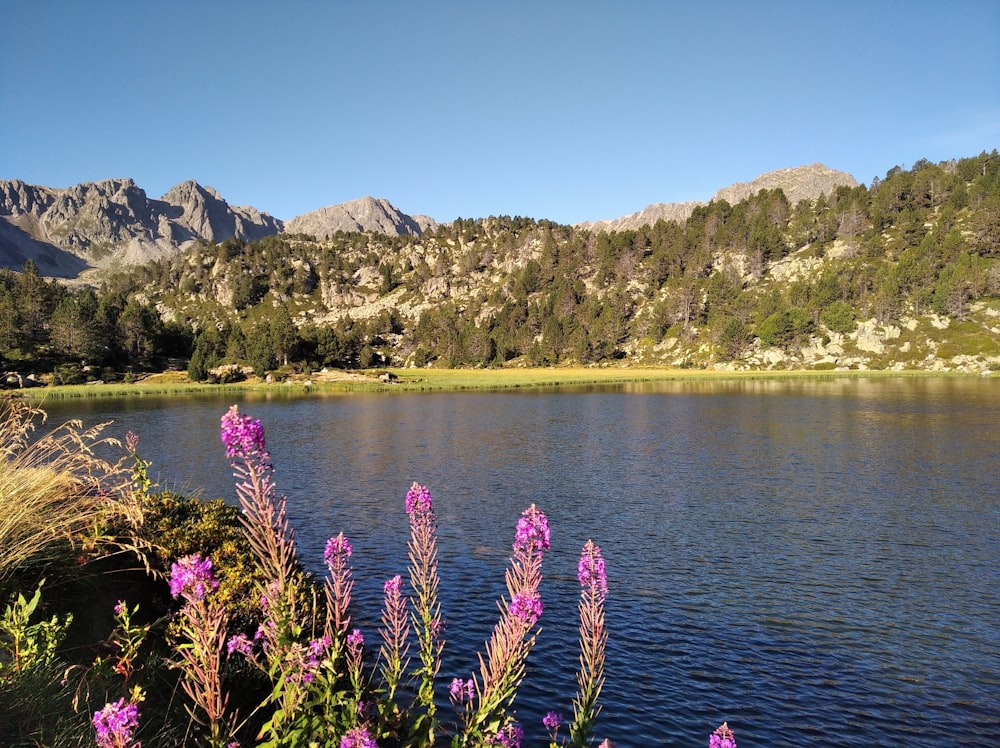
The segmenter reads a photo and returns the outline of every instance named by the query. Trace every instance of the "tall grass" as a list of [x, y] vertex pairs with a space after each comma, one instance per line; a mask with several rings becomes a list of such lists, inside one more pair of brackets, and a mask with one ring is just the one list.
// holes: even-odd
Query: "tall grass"
[[20, 566], [44, 553], [56, 540], [73, 538], [94, 525], [109, 496], [120, 487], [123, 474], [120, 463], [112, 463], [96, 454], [101, 445], [121, 446], [114, 440], [101, 435], [106, 423], [84, 430], [80, 421], [69, 421], [35, 438], [35, 430], [46, 421], [46, 413], [39, 408], [11, 399], [2, 399], [0, 403], [0, 580], [4, 579]]

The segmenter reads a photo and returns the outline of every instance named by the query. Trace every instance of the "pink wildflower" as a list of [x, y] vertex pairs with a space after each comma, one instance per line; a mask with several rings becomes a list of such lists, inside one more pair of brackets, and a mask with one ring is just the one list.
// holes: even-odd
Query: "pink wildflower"
[[709, 748], [737, 748], [734, 732], [728, 727], [728, 723], [726, 721], [720, 726], [710, 735], [709, 742]]
[[170, 588], [171, 593], [174, 598], [182, 596], [190, 602], [204, 600], [208, 592], [217, 589], [219, 584], [212, 571], [212, 560], [208, 557], [202, 558], [198, 552], [178, 559], [171, 567]]
[[109, 703], [101, 710], [94, 713], [92, 721], [95, 729], [97, 745], [101, 748], [124, 748], [131, 743], [133, 733], [138, 725], [138, 708], [136, 704], [121, 698], [117, 702]]

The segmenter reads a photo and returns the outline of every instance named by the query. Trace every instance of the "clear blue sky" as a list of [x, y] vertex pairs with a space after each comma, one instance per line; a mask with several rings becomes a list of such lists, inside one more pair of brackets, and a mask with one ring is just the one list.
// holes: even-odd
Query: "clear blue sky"
[[131, 177], [154, 198], [188, 178], [216, 188], [231, 205], [250, 205], [283, 219], [366, 195], [386, 198], [404, 212], [428, 214], [438, 220], [506, 214], [573, 222], [622, 216], [654, 203], [709, 199], [718, 188], [776, 169], [820, 161], [868, 183], [894, 166], [971, 156], [1000, 146], [1000, 0], [904, 1], [802, 0], [797, 2], [509, 1], [386, 2], [123, 0], [5, 0], [0, 7], [0, 178], [58, 187], [113, 177]]

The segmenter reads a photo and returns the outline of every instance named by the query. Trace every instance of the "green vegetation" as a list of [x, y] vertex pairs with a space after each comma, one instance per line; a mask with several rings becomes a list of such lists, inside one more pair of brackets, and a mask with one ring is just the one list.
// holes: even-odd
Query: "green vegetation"
[[[541, 220], [506, 216], [457, 220], [421, 237], [339, 233], [326, 238], [283, 234], [252, 243], [235, 240], [193, 247], [174, 260], [157, 262], [105, 280], [101, 288], [73, 290], [42, 278], [30, 262], [22, 272], [0, 271], [0, 354], [4, 368], [43, 374], [58, 385], [90, 381], [114, 382], [173, 367], [198, 382], [238, 383], [249, 376], [283, 379], [330, 369], [368, 369], [380, 367], [491, 368], [613, 364], [742, 369], [927, 367], [925, 359], [892, 344], [888, 329], [909, 326], [921, 339], [935, 336], [934, 315], [979, 329], [941, 347], [940, 367], [960, 367], [948, 358], [966, 357], [972, 370], [996, 367], [995, 357], [974, 341], [995, 339], [997, 301], [1000, 296], [1000, 155], [995, 151], [962, 160], [892, 169], [869, 187], [841, 188], [814, 201], [791, 205], [781, 190], [763, 190], [733, 206], [722, 200], [698, 207], [684, 223], [661, 221], [637, 230], [598, 233]], [[873, 320], [890, 348], [880, 351], [858, 341], [860, 323]]]

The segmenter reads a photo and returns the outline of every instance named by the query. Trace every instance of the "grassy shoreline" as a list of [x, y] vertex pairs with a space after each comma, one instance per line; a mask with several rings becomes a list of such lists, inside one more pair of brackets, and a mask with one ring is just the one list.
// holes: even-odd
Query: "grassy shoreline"
[[[823, 371], [807, 370], [777, 371], [726, 371], [632, 367], [559, 367], [553, 368], [468, 369], [383, 369], [361, 373], [340, 372], [296, 377], [280, 383], [252, 379], [235, 384], [207, 384], [190, 382], [185, 374], [176, 372], [150, 375], [134, 383], [63, 385], [8, 391], [0, 396], [19, 397], [35, 403], [51, 400], [241, 393], [259, 393], [300, 395], [325, 395], [479, 390], [488, 391], [576, 386], [590, 386], [668, 382], [707, 382], [773, 380], [811, 380], [931, 377], [968, 378], [982, 375], [968, 373], [915, 370], [896, 371], [878, 370]], [[389, 382], [380, 380], [378, 375], [386, 370], [397, 378]]]

